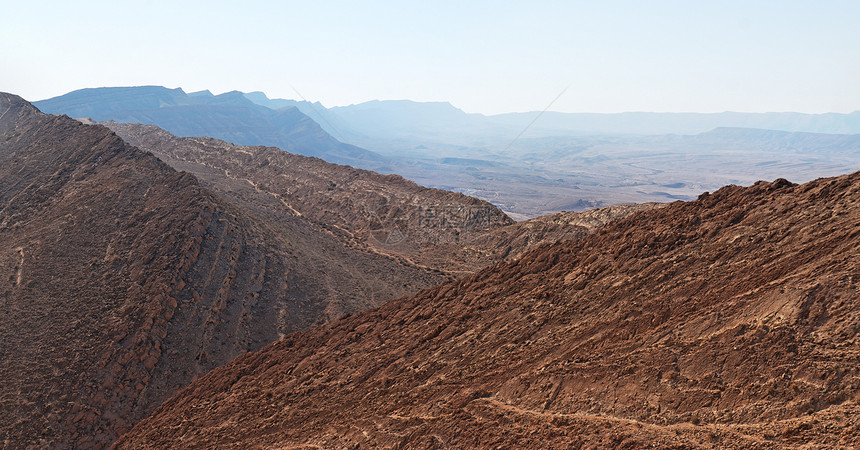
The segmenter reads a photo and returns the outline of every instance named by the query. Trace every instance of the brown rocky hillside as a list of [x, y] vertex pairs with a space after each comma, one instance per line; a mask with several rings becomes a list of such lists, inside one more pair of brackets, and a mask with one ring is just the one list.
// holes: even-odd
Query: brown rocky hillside
[[[247, 351], [253, 351], [287, 334], [378, 305], [517, 254], [543, 241], [582, 237], [585, 233], [575, 218], [562, 223], [551, 216], [514, 224], [493, 205], [459, 194], [423, 188], [396, 176], [386, 176], [260, 147], [240, 147], [210, 139], [178, 139], [154, 127], [109, 125], [177, 168], [194, 174], [179, 173], [149, 154], [133, 148], [103, 127], [83, 125], [68, 118], [44, 115], [16, 96], [0, 93], [0, 302], [0, 357], [0, 441], [3, 447], [104, 447], [193, 379]], [[633, 211], [629, 208], [610, 213], [588, 212], [600, 219], [589, 227]]]
[[241, 146], [210, 138], [179, 138], [153, 125], [103, 122], [129, 143], [151, 152], [175, 168], [193, 173], [207, 187], [233, 202], [267, 215], [272, 210], [285, 210], [309, 219], [351, 245], [398, 258], [408, 263], [431, 268], [450, 274], [467, 274], [487, 265], [490, 261], [477, 257], [480, 252], [461, 258], [452, 257], [467, 243], [489, 232], [514, 223], [500, 209], [487, 202], [458, 193], [420, 186], [397, 175], [387, 175], [326, 162], [320, 159], [289, 153], [273, 147]]
[[326, 162], [320, 159], [293, 154], [269, 147], [240, 146], [210, 138], [179, 138], [153, 125], [103, 122], [128, 142], [152, 153], [178, 170], [190, 171], [208, 187], [223, 197], [263, 215], [278, 214], [301, 215], [343, 241], [344, 245], [370, 250], [451, 275], [469, 274], [507, 258], [515, 257], [527, 249], [540, 244], [584, 237], [604, 224], [640, 210], [657, 207], [656, 203], [610, 207], [582, 212], [562, 212], [514, 223], [498, 208], [486, 202], [457, 193], [423, 187], [396, 175], [385, 175]]
[[364, 249], [346, 247], [338, 237], [301, 216], [274, 209], [255, 209], [215, 196], [188, 173], [179, 173], [150, 154], [131, 147], [105, 127], [84, 125], [67, 117], [46, 116], [18, 97], [0, 93], [0, 343], [0, 447], [103, 447], [192, 380], [242, 353], [260, 348], [284, 335], [415, 292], [445, 279], [440, 273]]
[[560, 212], [516, 223], [490, 203], [458, 193], [423, 187], [396, 175], [385, 175], [326, 162], [317, 158], [292, 154], [273, 147], [239, 146], [212, 138], [183, 138], [175, 136], [155, 126], [111, 121], [102, 123], [128, 142], [152, 153], [175, 168], [193, 173], [208, 188], [234, 203], [264, 216], [290, 215], [303, 217], [349, 246], [394, 257], [408, 264], [415, 264], [449, 276], [468, 274], [508, 258], [512, 258], [537, 245], [585, 237], [607, 223], [642, 210], [664, 206], [658, 203], [614, 206], [580, 212]]
[[185, 447], [359, 448], [370, 447], [468, 448], [689, 447], [716, 448], [857, 447], [860, 443], [860, 209], [860, 172], [796, 186], [783, 180], [747, 187], [729, 186], [688, 203], [676, 203], [616, 221], [584, 239], [541, 246], [516, 259], [375, 309], [292, 335], [256, 353], [244, 355], [199, 379], [118, 441], [118, 448]]

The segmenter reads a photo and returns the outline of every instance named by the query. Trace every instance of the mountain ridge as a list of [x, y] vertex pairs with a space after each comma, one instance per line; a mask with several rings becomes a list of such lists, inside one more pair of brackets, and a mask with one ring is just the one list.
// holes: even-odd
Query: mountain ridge
[[101, 125], [85, 125], [66, 116], [47, 116], [19, 97], [0, 93], [0, 294], [4, 307], [0, 309], [0, 378], [0, 441], [5, 446], [105, 447], [165, 399], [203, 373], [289, 333], [402, 296], [444, 280], [442, 275], [393, 258], [345, 246], [334, 235], [283, 209], [254, 210], [240, 203], [231, 203], [201, 186], [195, 175], [177, 171], [148, 152], [135, 148]]
[[[298, 214], [311, 220], [353, 245], [429, 268], [445, 271], [448, 275], [469, 273], [486, 263], [477, 264], [475, 258], [465, 257], [460, 261], [450, 256], [460, 248], [460, 243], [475, 239], [480, 235], [514, 223], [501, 210], [487, 202], [458, 193], [423, 187], [398, 175], [377, 173], [345, 166], [338, 166], [315, 158], [291, 154], [276, 148], [260, 147], [242, 147], [209, 138], [178, 138], [154, 126], [108, 122], [105, 125], [133, 144], [152, 152], [175, 167], [198, 174], [214, 190], [229, 198], [235, 197], [240, 190], [231, 183], [248, 183], [257, 192], [272, 196]], [[218, 186], [232, 186], [228, 192]]]
[[714, 448], [836, 447], [860, 444], [860, 429], [852, 418], [858, 413], [860, 300], [860, 219], [860, 172], [798, 185], [780, 179], [747, 187], [728, 186], [690, 202], [678, 202], [613, 222], [584, 239], [540, 246], [518, 258], [404, 299], [294, 335], [210, 373], [167, 402], [118, 442], [118, 449], [178, 442], [187, 445], [358, 447], [363, 446], [460, 447], [647, 446]]
[[[537, 112], [504, 118], [467, 114], [447, 104], [423, 104], [419, 102], [378, 101], [350, 107], [324, 108], [321, 104], [269, 98], [263, 93], [232, 91], [220, 97], [203, 93], [182, 97], [186, 101], [204, 104], [147, 110], [146, 115], [125, 113], [96, 119], [160, 124], [178, 136], [210, 136], [238, 144], [275, 146], [289, 152], [321, 157], [329, 161], [384, 173], [396, 173], [425, 186], [457, 191], [486, 200], [520, 217], [534, 217], [563, 210], [579, 210], [621, 204], [694, 199], [699, 193], [728, 184], [751, 184], [757, 180], [784, 177], [801, 182], [856, 170], [860, 146], [855, 137], [824, 134], [787, 134], [766, 131], [729, 134], [717, 126], [774, 127], [779, 122], [796, 131], [860, 131], [860, 115], [757, 115], [728, 113], [719, 115], [654, 114], [632, 113], [625, 115], [555, 115], [549, 112], [538, 117]], [[91, 111], [63, 108], [78, 118]], [[346, 148], [334, 143], [334, 139], [359, 146]], [[178, 95], [164, 87], [164, 96]], [[373, 156], [356, 149], [360, 147], [372, 151]]]
[[380, 164], [381, 157], [373, 152], [338, 141], [323, 130], [319, 125], [296, 108], [289, 108], [276, 111], [256, 104], [236, 90], [217, 95], [188, 95], [181, 88], [169, 89], [158, 86], [137, 87], [93, 88], [78, 90], [55, 98], [34, 102], [35, 106], [47, 113], [60, 113], [79, 118], [87, 117], [97, 121], [111, 120], [158, 125], [179, 136], [210, 136], [245, 145], [275, 145], [287, 151], [321, 157], [332, 162], [355, 165], [370, 164]]

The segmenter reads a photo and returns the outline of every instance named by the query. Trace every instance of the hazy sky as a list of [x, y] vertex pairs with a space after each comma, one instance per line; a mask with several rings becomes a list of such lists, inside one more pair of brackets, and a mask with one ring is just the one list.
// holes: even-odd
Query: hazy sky
[[308, 99], [331, 107], [377, 99], [411, 99], [421, 101], [448, 101], [469, 112], [493, 113], [540, 110], [567, 87], [571, 87], [550, 109], [568, 112], [670, 111], [753, 111], [848, 112], [860, 109], [860, 0], [758, 1], [499, 1], [228, 1], [76, 1], [0, 0], [0, 89], [35, 101], [85, 87], [153, 84], [214, 92], [263, 90], [271, 97], [297, 98], [291, 84]]

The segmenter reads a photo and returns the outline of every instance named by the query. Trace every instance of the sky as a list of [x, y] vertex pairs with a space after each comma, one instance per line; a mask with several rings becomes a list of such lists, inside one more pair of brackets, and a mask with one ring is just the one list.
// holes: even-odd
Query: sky
[[378, 99], [409, 99], [417, 101], [446, 101], [466, 111], [487, 114], [530, 111], [595, 112], [653, 111], [660, 112], [781, 111], [846, 113], [860, 109], [860, 2], [853, 0], [718, 1], [481, 1], [256, 1], [76, 1], [0, 0], [0, 91], [12, 92], [34, 102], [85, 87], [149, 85], [183, 88], [186, 92], [207, 89], [216, 94], [233, 90], [266, 92], [271, 97], [321, 101], [327, 108]]

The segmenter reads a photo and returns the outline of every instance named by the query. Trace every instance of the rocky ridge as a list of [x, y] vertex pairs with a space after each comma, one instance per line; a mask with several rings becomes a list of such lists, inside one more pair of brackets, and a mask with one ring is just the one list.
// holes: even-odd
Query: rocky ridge
[[[16, 96], [0, 93], [0, 298], [1, 375], [6, 382], [0, 389], [0, 442], [5, 447], [51, 446], [85, 448], [103, 448], [181, 388], [216, 367], [296, 331], [372, 307], [516, 254], [539, 241], [582, 237], [583, 228], [535, 226], [542, 219], [514, 224], [495, 206], [460, 194], [423, 188], [396, 176], [386, 176], [260, 147], [242, 147], [207, 138], [179, 139], [154, 127], [110, 124], [144, 150], [150, 149], [180, 173], [152, 155], [131, 146], [105, 128], [42, 113]], [[417, 251], [409, 246], [406, 237], [421, 243]], [[462, 259], [439, 265], [453, 254]], [[496, 250], [503, 242], [510, 247], [503, 253]]]
[[177, 172], [151, 154], [133, 148], [105, 127], [84, 125], [67, 117], [44, 115], [17, 96], [0, 94], [0, 302], [0, 379], [0, 442], [6, 447], [49, 446], [85, 448], [105, 446], [167, 398], [199, 376], [247, 351], [255, 350], [287, 334], [412, 293], [444, 280], [441, 274], [376, 253], [343, 246], [342, 242], [302, 217], [271, 209], [264, 215], [241, 204], [230, 203], [201, 186], [192, 174]]
[[319, 159], [288, 153], [276, 148], [240, 146], [210, 138], [180, 138], [152, 125], [105, 122], [104, 124], [130, 143], [151, 152], [175, 168], [193, 173], [209, 188], [236, 203], [255, 209], [283, 209], [309, 219], [349, 245], [387, 255], [452, 276], [468, 274], [504, 259], [518, 255], [528, 248], [542, 243], [581, 238], [608, 222], [642, 209], [655, 207], [659, 204], [617, 206], [584, 212], [558, 213], [514, 224], [502, 211], [490, 203], [457, 193], [420, 186], [397, 175], [387, 175], [328, 163]]
[[351, 448], [367, 446], [404, 447], [674, 447], [729, 448], [853, 447], [859, 445], [860, 341], [860, 172], [798, 185], [780, 179], [747, 187], [729, 186], [688, 203], [678, 202], [613, 222], [584, 239], [540, 246], [515, 259], [370, 311], [298, 333], [209, 373], [166, 403], [119, 441], [117, 448], [159, 447], [165, 445], [239, 447], [257, 446]]

